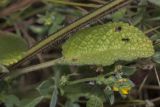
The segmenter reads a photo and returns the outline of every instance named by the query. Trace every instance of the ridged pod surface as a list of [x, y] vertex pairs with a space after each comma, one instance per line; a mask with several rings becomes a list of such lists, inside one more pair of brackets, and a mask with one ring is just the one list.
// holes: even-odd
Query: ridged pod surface
[[73, 36], [71, 37], [63, 44], [62, 49], [62, 53], [63, 57], [66, 62], [79, 65], [83, 65], [87, 64], [92, 65], [92, 64], [105, 66], [106, 65], [110, 65], [119, 60], [129, 61], [134, 60], [138, 58], [144, 58], [152, 56], [154, 52], [153, 46], [151, 41], [142, 31], [135, 27], [127, 23], [121, 22], [112, 22], [114, 23], [103, 24], [105, 25], [100, 25], [84, 29], [78, 32]]
[[24, 52], [26, 52], [27, 48], [27, 45], [23, 39], [14, 35], [6, 34], [4, 32], [0, 32], [0, 64], [7, 65], [7, 66], [15, 63], [23, 56]]

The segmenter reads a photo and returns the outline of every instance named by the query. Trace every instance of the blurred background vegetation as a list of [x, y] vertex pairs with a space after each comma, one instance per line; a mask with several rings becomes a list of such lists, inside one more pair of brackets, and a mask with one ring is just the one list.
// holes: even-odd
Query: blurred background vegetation
[[[114, 64], [110, 66], [104, 67], [102, 73], [96, 72], [97, 68], [96, 66], [80, 66], [82, 67], [74, 66], [55, 66], [22, 75], [9, 81], [0, 80], [0, 107], [71, 107], [107, 107], [111, 106], [116, 107], [160, 107], [160, 78], [159, 80], [160, 59], [160, 0], [134, 0], [129, 5], [111, 14], [107, 15], [105, 21], [98, 22], [97, 24], [101, 24], [113, 21], [125, 21], [141, 29], [153, 42], [156, 53], [152, 58], [142, 59], [127, 63], [120, 63], [121, 65]], [[106, 3], [107, 3], [111, 0], [0, 0], [0, 36], [3, 35], [13, 34], [25, 40], [29, 48], [58, 30], [59, 29], [68, 25], [78, 19], [100, 7]], [[27, 61], [25, 65], [30, 65], [38, 63], [42, 63], [51, 59], [61, 56], [61, 45], [64, 41], [61, 41], [57, 44], [34, 56], [31, 61]], [[125, 86], [131, 87], [135, 84], [134, 88], [128, 93], [122, 92], [127, 90], [123, 90]], [[111, 88], [114, 87], [119, 88], [118, 92]]]

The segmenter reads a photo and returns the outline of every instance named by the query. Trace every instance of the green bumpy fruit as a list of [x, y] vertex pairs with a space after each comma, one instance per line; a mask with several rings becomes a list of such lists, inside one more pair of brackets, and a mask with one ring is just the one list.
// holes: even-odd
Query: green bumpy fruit
[[25, 53], [27, 49], [27, 45], [26, 43], [23, 39], [12, 34], [5, 33], [0, 31], [0, 64], [7, 65], [7, 66], [15, 63], [24, 55], [24, 51]]
[[142, 31], [135, 27], [126, 23], [122, 22], [112, 22], [114, 23], [110, 23], [96, 26], [85, 29], [78, 32], [72, 37], [71, 37], [63, 44], [62, 49], [62, 53], [63, 57], [66, 62], [78, 65], [84, 65], [86, 64], [91, 65], [93, 64], [98, 65], [102, 65], [104, 66], [113, 64], [114, 62], [119, 60], [130, 61], [134, 60], [138, 58], [144, 58], [152, 56], [154, 52], [153, 46], [151, 41]]

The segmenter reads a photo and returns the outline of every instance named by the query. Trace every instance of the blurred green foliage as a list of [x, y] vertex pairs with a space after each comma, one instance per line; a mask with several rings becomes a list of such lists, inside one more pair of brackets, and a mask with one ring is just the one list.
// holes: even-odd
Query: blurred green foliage
[[[139, 72], [143, 70], [142, 66], [140, 62], [146, 62], [146, 67], [147, 64], [152, 65], [158, 69], [159, 69], [160, 57], [160, 32], [159, 28], [160, 22], [160, 5], [159, 0], [136, 0], [129, 6], [119, 10], [112, 14], [107, 15], [103, 23], [107, 23], [109, 21], [123, 21], [128, 22], [134, 25], [143, 31], [147, 33], [148, 37], [150, 37], [153, 43], [156, 52], [153, 57], [147, 58], [151, 63], [149, 63], [144, 59], [139, 59], [134, 61], [128, 62], [117, 62], [111, 66], [107, 66], [103, 68], [103, 72], [99, 73], [95, 72], [97, 67], [91, 66], [82, 66], [78, 67], [72, 66], [55, 66], [50, 69], [41, 70], [40, 72], [32, 73], [25, 75], [19, 77], [8, 81], [0, 79], [0, 106], [11, 107], [33, 107], [40, 106], [44, 104], [48, 106], [49, 102], [52, 107], [57, 106], [66, 107], [82, 107], [85, 105], [88, 107], [102, 107], [108, 104], [112, 104], [117, 103], [128, 96], [125, 102], [138, 98], [131, 95], [134, 93], [135, 95], [136, 86], [134, 89], [134, 83], [129, 79], [135, 72]], [[1, 31], [5, 32], [9, 32], [13, 34], [19, 38], [24, 38], [27, 42], [29, 46], [42, 39], [77, 19], [81, 17], [84, 13], [88, 13], [96, 8], [94, 7], [90, 8], [83, 6], [79, 7], [74, 5], [70, 6], [62, 4], [41, 1], [32, 5], [28, 5], [19, 11], [14, 12], [6, 17], [1, 16], [0, 23], [0, 27]], [[55, 59], [61, 55], [60, 51], [59, 44], [58, 45], [48, 52], [49, 51], [44, 52], [41, 58], [45, 61], [54, 57]], [[3, 10], [7, 9], [9, 4], [13, 6], [14, 2], [9, 0], [0, 0], [0, 9]], [[11, 70], [2, 65], [0, 71], [0, 73], [7, 73]], [[17, 43], [18, 45], [15, 47], [8, 43], [8, 47], [6, 49], [14, 48], [15, 50], [19, 48], [18, 47], [23, 45], [23, 43]], [[103, 5], [103, 3], [97, 2], [89, 1], [81, 3], [82, 4], [91, 3], [97, 5]], [[36, 58], [30, 65], [34, 64], [34, 63], [43, 61]], [[141, 79], [137, 77], [133, 79], [136, 81]], [[139, 104], [140, 102], [134, 102], [133, 105]], [[0, 51], [0, 55], [2, 55], [1, 49]], [[74, 1], [69, 0], [70, 3]], [[107, 1], [101, 0], [105, 3]], [[15, 2], [18, 0], [14, 0]], [[151, 71], [150, 69], [147, 70]], [[132, 92], [131, 87], [133, 90]]]

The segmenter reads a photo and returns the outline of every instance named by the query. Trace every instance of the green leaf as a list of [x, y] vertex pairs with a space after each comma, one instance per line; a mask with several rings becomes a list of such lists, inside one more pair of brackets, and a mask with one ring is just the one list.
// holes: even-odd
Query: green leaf
[[59, 25], [58, 25], [54, 23], [49, 29], [48, 33], [49, 35], [55, 32], [63, 26]]
[[126, 8], [124, 8], [114, 13], [112, 16], [113, 21], [117, 21], [121, 19], [125, 16], [126, 10]]
[[23, 98], [22, 100], [21, 98], [20, 106], [18, 107], [23, 107], [23, 106], [28, 104], [34, 100], [35, 99], [29, 98]]
[[156, 16], [158, 17], [153, 17], [147, 20], [152, 21], [159, 21], [160, 20], [160, 16]]
[[57, 101], [58, 91], [56, 87], [55, 87], [53, 92], [50, 104], [50, 107], [56, 107]]
[[90, 96], [94, 95], [99, 97], [100, 98], [104, 101], [105, 100], [104, 96], [105, 98], [103, 91], [99, 86], [87, 84], [85, 83], [81, 83], [79, 84], [69, 85], [62, 88], [64, 92], [64, 96], [65, 96], [73, 102], [78, 101], [79, 98], [81, 97], [90, 98]]
[[65, 103], [65, 107], [80, 107], [80, 105], [76, 103], [70, 102], [72, 101], [68, 101]]
[[9, 73], [9, 71], [5, 66], [0, 64], [0, 73]]
[[40, 97], [35, 98], [33, 101], [23, 107], [34, 107], [44, 99], [44, 96], [40, 96]]
[[112, 87], [108, 87], [108, 85], [104, 90], [104, 92], [106, 96], [109, 101], [109, 102], [111, 105], [114, 104], [115, 100], [114, 93], [111, 88]]
[[39, 35], [44, 35], [48, 29], [48, 27], [44, 26], [30, 25], [29, 28], [31, 31]]
[[63, 15], [56, 13], [54, 13], [55, 17], [55, 19], [51, 22], [53, 22], [51, 27], [50, 28], [48, 32], [48, 34], [51, 34], [55, 32], [62, 27], [61, 23], [64, 21], [65, 17]]
[[54, 81], [51, 79], [44, 81], [37, 87], [37, 89], [40, 93], [40, 94], [44, 96], [50, 94], [52, 92], [54, 85]]
[[18, 61], [23, 55], [26, 51], [27, 49], [27, 45], [25, 41], [21, 38], [10, 33], [0, 31], [0, 64], [7, 65], [13, 64], [14, 63]]
[[160, 6], [160, 0], [147, 0], [150, 2], [154, 4], [155, 5]]
[[[8, 91], [9, 86], [8, 82], [4, 80], [0, 80], [0, 101], [1, 99], [1, 94], [3, 97], [4, 93], [4, 92]], [[3, 98], [2, 97], [2, 99], [3, 99]]]
[[130, 76], [135, 73], [136, 69], [137, 68], [133, 67], [123, 66], [121, 70], [122, 70], [123, 74], [123, 75]]
[[[110, 65], [120, 60], [126, 61], [130, 61], [134, 60], [138, 58], [146, 58], [152, 56], [154, 53], [153, 45], [151, 40], [140, 30], [133, 26], [123, 22], [112, 22], [114, 23], [102, 24], [104, 25], [95, 26], [85, 29], [75, 33], [75, 36], [70, 37], [62, 46], [62, 54], [64, 59], [66, 63], [74, 65], [101, 65], [103, 66]], [[141, 45], [143, 44], [144, 46]]]
[[6, 97], [4, 101], [5, 106], [8, 107], [12, 107], [19, 106], [20, 105], [20, 101], [19, 98], [14, 95], [10, 95], [6, 96]]
[[156, 63], [160, 64], [160, 52], [159, 51], [155, 53], [153, 57], [153, 59]]
[[87, 102], [86, 107], [103, 107], [103, 102], [99, 97], [95, 96], [91, 96], [89, 100]]
[[160, 42], [160, 33], [156, 33], [154, 34], [149, 38], [153, 41]]

